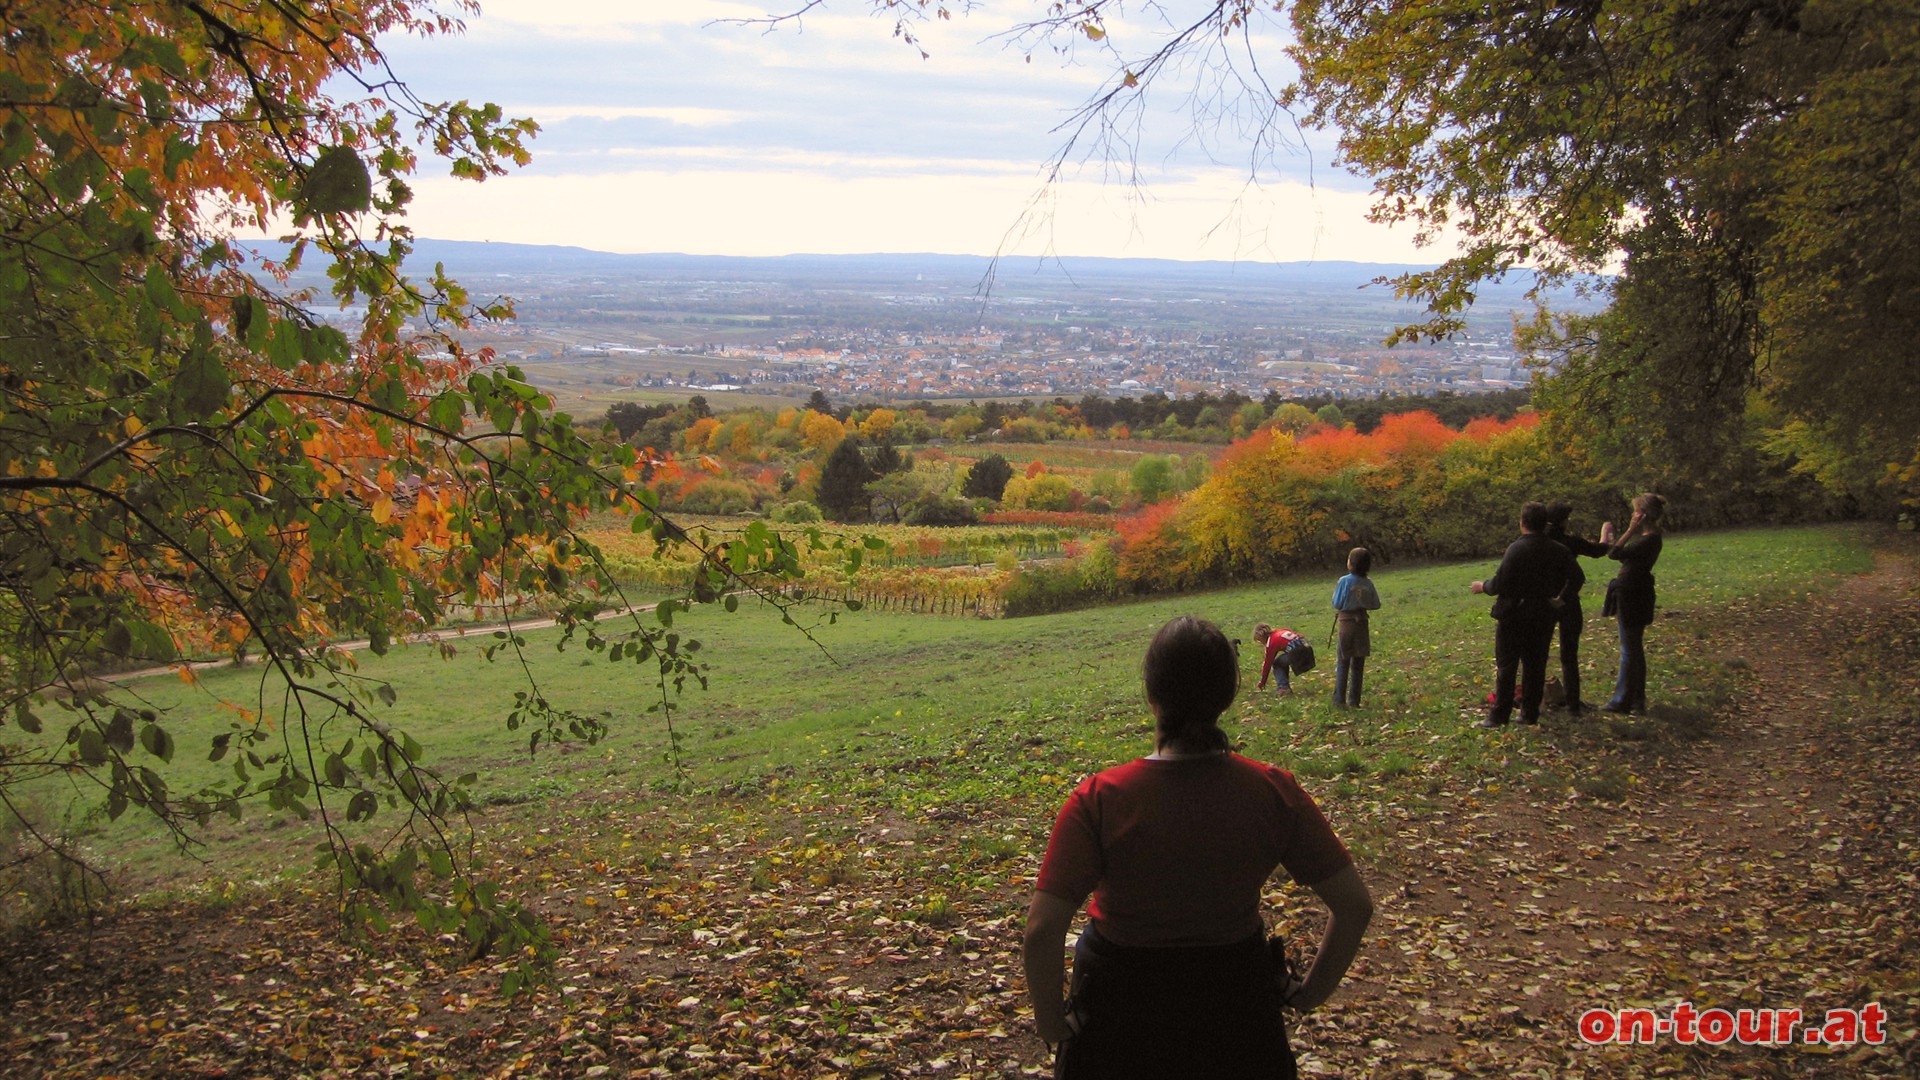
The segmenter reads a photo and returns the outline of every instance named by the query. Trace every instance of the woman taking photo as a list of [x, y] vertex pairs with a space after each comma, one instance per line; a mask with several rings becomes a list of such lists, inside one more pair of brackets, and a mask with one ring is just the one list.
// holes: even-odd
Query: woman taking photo
[[1617, 615], [1621, 648], [1619, 672], [1613, 696], [1603, 709], [1612, 713], [1643, 713], [1646, 708], [1646, 662], [1644, 644], [1645, 628], [1652, 622], [1655, 608], [1655, 581], [1652, 570], [1663, 548], [1661, 523], [1666, 501], [1658, 494], [1644, 493], [1633, 499], [1633, 515], [1625, 532], [1616, 538], [1610, 521], [1603, 524], [1600, 542], [1608, 546], [1607, 556], [1620, 562], [1622, 567], [1608, 589], [1606, 612]]
[[[1371, 917], [1373, 902], [1351, 859], [1309, 795], [1283, 770], [1233, 754], [1217, 720], [1237, 694], [1237, 658], [1232, 645], [1214, 624], [1187, 615], [1167, 623], [1152, 640], [1144, 664], [1146, 698], [1156, 722], [1154, 753], [1089, 777], [1076, 788], [1058, 815], [1034, 892], [1024, 939], [1024, 964], [1039, 1036], [1057, 1049], [1056, 1076], [1108, 1080], [1288, 1078], [1296, 1075], [1281, 1016], [1283, 1005], [1306, 1013], [1327, 1000], [1343, 979]], [[1305, 979], [1287, 979], [1267, 947], [1260, 903], [1263, 887], [1277, 866], [1317, 894], [1331, 913], [1325, 934]], [[1073, 916], [1088, 898], [1088, 924], [1076, 943], [1071, 1000], [1063, 1000], [1064, 944]]]

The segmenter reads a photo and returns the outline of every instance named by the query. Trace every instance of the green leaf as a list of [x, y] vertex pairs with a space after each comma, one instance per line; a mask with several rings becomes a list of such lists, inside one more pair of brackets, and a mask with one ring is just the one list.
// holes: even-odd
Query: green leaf
[[174, 752], [174, 740], [166, 730], [150, 722], [141, 730], [140, 739], [142, 746], [151, 754], [167, 762], [171, 762]]
[[135, 744], [134, 714], [126, 709], [116, 709], [103, 734], [105, 745], [123, 754], [131, 752]]
[[177, 652], [172, 637], [164, 627], [146, 620], [130, 619], [125, 624], [131, 636], [130, 655], [156, 661], [165, 661], [173, 659]]
[[179, 304], [179, 298], [172, 281], [163, 264], [157, 262], [149, 265], [144, 280], [144, 287], [148, 303], [156, 310], [171, 313], [176, 311]]
[[466, 412], [466, 398], [456, 390], [447, 390], [436, 396], [429, 405], [429, 420], [435, 427], [447, 432], [458, 433], [463, 429]]
[[89, 765], [97, 765], [105, 763], [109, 757], [106, 744], [99, 731], [90, 726], [80, 728], [76, 741], [77, 756], [82, 763]]
[[244, 307], [247, 313], [245, 324], [239, 328], [244, 342], [250, 350], [259, 351], [267, 345], [272, 327], [271, 315], [266, 303], [259, 297], [249, 294], [239, 298], [238, 304]]
[[36, 145], [31, 125], [24, 121], [17, 112], [9, 112], [4, 128], [0, 128], [0, 167], [11, 168], [27, 158], [33, 151]]
[[321, 151], [302, 183], [299, 202], [303, 213], [311, 216], [363, 212], [371, 206], [371, 177], [366, 164], [350, 146], [331, 146]]
[[210, 416], [226, 404], [232, 387], [225, 368], [212, 347], [197, 343], [182, 357], [173, 385], [172, 405], [176, 417], [187, 420], [199, 420]]
[[268, 358], [276, 367], [284, 370], [293, 368], [305, 360], [311, 340], [297, 324], [279, 321], [271, 326], [265, 349]]

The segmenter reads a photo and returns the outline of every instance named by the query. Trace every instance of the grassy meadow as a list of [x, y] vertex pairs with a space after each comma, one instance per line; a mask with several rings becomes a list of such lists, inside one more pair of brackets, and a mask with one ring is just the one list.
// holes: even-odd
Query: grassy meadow
[[[1714, 649], [1712, 630], [1717, 609], [1821, 590], [1835, 577], [1870, 567], [1872, 532], [1854, 527], [1802, 527], [1672, 536], [1658, 569], [1662, 613], [1649, 633], [1651, 716], [1640, 720], [1602, 715], [1495, 733], [1475, 729], [1491, 679], [1491, 622], [1467, 583], [1492, 571], [1493, 563], [1376, 568], [1381, 599], [1363, 709], [1345, 713], [1330, 706], [1332, 572], [1205, 593], [1164, 597], [1054, 616], [999, 620], [800, 608], [797, 631], [767, 607], [700, 611], [674, 619], [711, 665], [707, 690], [690, 685], [672, 715], [681, 746], [675, 761], [648, 669], [573, 647], [556, 653], [550, 631], [529, 632], [522, 653], [483, 660], [484, 631], [361, 658], [357, 677], [388, 683], [398, 692], [389, 721], [429, 748], [428, 764], [449, 775], [479, 771], [480, 828], [518, 830], [560, 806], [667, 812], [697, 831], [702, 813], [754, 816], [757, 807], [863, 807], [861, 812], [964, 821], [984, 808], [1013, 813], [1027, 830], [985, 838], [1004, 857], [1037, 853], [1053, 808], [1083, 774], [1149, 749], [1150, 720], [1139, 695], [1138, 664], [1148, 638], [1170, 616], [1192, 612], [1214, 620], [1242, 642], [1243, 689], [1225, 722], [1245, 753], [1295, 770], [1363, 858], [1393, 820], [1506, 784], [1608, 800], [1632, 798], [1636, 759], [1709, 726], [1714, 706], [1739, 688], [1747, 662]], [[279, 879], [305, 871], [317, 826], [255, 807], [242, 824], [211, 827], [208, 846], [185, 860], [138, 810], [109, 825], [84, 812], [90, 796], [48, 783], [33, 793], [37, 816], [49, 826], [83, 834], [118, 867], [128, 889], [169, 892], [203, 883]], [[204, 761], [207, 739], [255, 715], [287, 732], [284, 688], [264, 668], [204, 668], [191, 683], [170, 675], [124, 684], [121, 694], [168, 715], [179, 747], [169, 781], [177, 790], [231, 779], [231, 764]], [[530, 678], [553, 703], [607, 717], [614, 733], [600, 744], [527, 749], [526, 732], [508, 733], [503, 719]], [[1315, 642], [1321, 661], [1286, 697], [1254, 690], [1259, 654], [1249, 635], [1257, 620], [1297, 629]], [[1589, 561], [1583, 664], [1589, 702], [1604, 701], [1616, 667], [1612, 624], [1596, 613], [1610, 564]], [[47, 739], [62, 736], [62, 714], [48, 708]], [[767, 821], [770, 831], [812, 825]]]

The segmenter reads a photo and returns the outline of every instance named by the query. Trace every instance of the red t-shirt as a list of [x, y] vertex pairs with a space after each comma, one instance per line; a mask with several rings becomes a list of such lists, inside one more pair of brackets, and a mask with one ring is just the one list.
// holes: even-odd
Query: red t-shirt
[[1167, 761], [1141, 759], [1102, 771], [1079, 784], [1059, 813], [1036, 886], [1077, 906], [1092, 893], [1088, 911], [1104, 937], [1122, 946], [1226, 945], [1264, 931], [1258, 904], [1264, 885], [1276, 866], [1284, 866], [1295, 881], [1311, 887], [1351, 864], [1351, 858], [1314, 802], [1287, 771], [1233, 754]]

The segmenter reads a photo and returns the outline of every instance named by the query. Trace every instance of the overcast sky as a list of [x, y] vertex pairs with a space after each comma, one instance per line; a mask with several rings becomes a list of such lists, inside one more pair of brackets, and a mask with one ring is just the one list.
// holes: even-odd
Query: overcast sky
[[[422, 173], [409, 218], [422, 237], [572, 245], [608, 251], [751, 255], [896, 252], [1042, 254], [1268, 261], [1331, 260], [1435, 263], [1449, 253], [1413, 246], [1410, 229], [1388, 230], [1365, 222], [1366, 185], [1332, 168], [1327, 136], [1306, 134], [1311, 151], [1279, 155], [1248, 185], [1249, 147], [1224, 124], [1202, 124], [1196, 141], [1192, 71], [1172, 73], [1157, 89], [1139, 134], [1139, 188], [1099, 157], [1069, 170], [1066, 181], [1043, 188], [1043, 170], [1067, 137], [1059, 128], [1107, 75], [1114, 60], [1089, 42], [1067, 58], [1043, 46], [1032, 53], [995, 35], [1043, 8], [1041, 0], [977, 0], [971, 15], [918, 27], [928, 58], [899, 40], [866, 0], [836, 0], [828, 12], [772, 28], [726, 22], [786, 9], [718, 0], [486, 0], [461, 36], [385, 41], [394, 69], [424, 98], [492, 101], [542, 124], [530, 168], [477, 185]], [[1270, 78], [1285, 76], [1276, 23], [1255, 40], [1259, 61]], [[1141, 10], [1141, 25], [1203, 12], [1211, 2], [1174, 0]], [[1117, 25], [1107, 42], [1135, 55], [1150, 44], [1143, 30]], [[1039, 216], [1022, 216], [1036, 196], [1049, 199]]]

